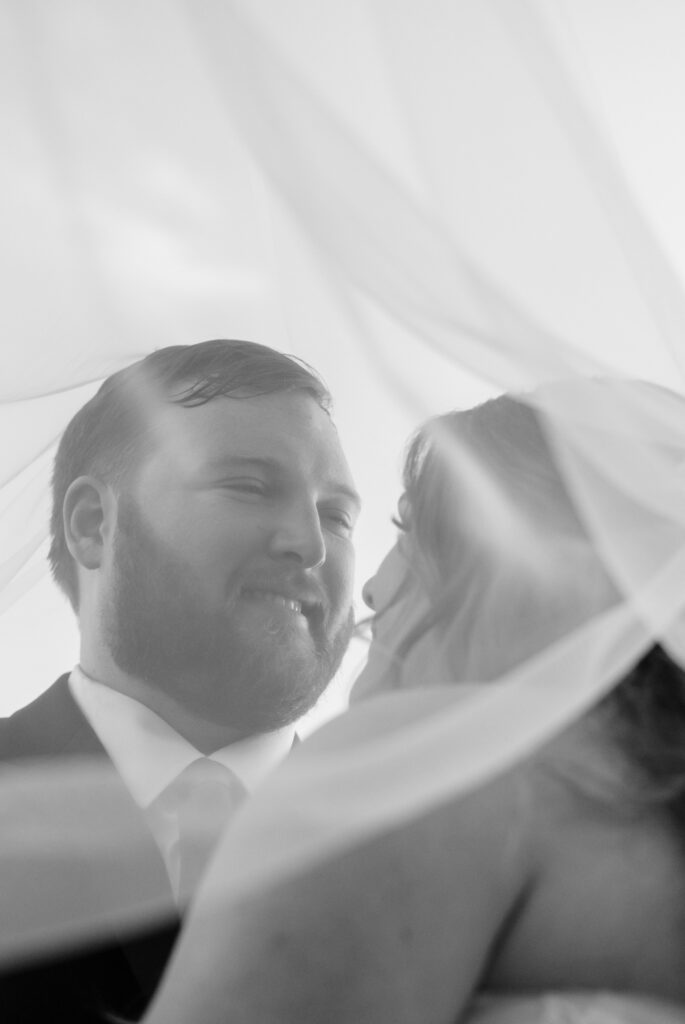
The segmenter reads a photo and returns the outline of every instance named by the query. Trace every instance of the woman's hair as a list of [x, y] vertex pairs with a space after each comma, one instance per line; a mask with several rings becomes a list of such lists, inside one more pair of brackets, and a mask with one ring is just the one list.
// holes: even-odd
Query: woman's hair
[[[504, 395], [469, 410], [451, 412], [428, 421], [409, 441], [403, 474], [404, 492], [400, 512], [411, 532], [414, 567], [422, 577], [431, 609], [407, 636], [397, 653], [399, 660], [428, 629], [437, 625], [448, 639], [451, 629], [459, 652], [458, 677], [474, 682], [491, 680], [581, 624], [617, 596], [603, 567], [593, 555], [591, 572], [583, 575], [583, 591], [570, 600], [571, 586], [558, 587], [565, 562], [578, 566], [581, 555], [590, 551], [588, 537], [579, 514], [568, 493], [536, 411], [527, 402], [512, 395]], [[511, 643], [514, 617], [520, 620], [515, 643]], [[501, 629], [506, 611], [507, 630]]]
[[[526, 637], [534, 636], [531, 644], [550, 643], [600, 610], [593, 581], [599, 577], [604, 607], [619, 596], [590, 539], [581, 514], [567, 488], [538, 410], [523, 397], [504, 395], [471, 410], [448, 413], [428, 422], [411, 440], [406, 457], [401, 507], [432, 609], [405, 640], [398, 659], [431, 627], [448, 629], [456, 614], [467, 617], [459, 631], [458, 644], [463, 647], [477, 628], [484, 651], [489, 631], [495, 636], [505, 618], [512, 634], [518, 620], [522, 642], [517, 653], [525, 658], [536, 649], [525, 650]], [[666, 811], [681, 840], [685, 843], [685, 674], [658, 643], [648, 650], [618, 686], [601, 703], [602, 716], [630, 769], [630, 791], [639, 803]], [[525, 560], [526, 529], [533, 531], [538, 552], [548, 550], [552, 569], [544, 580]], [[557, 632], [548, 611], [551, 602], [562, 600], [572, 578], [576, 605]], [[576, 575], [564, 574], [564, 558], [555, 564], [554, 551], [585, 552], [586, 559]], [[499, 673], [486, 671], [468, 681], [486, 680]], [[542, 633], [535, 619], [546, 619]], [[508, 522], [497, 523], [497, 515], [509, 517]]]
[[602, 702], [612, 736], [630, 765], [636, 769], [631, 787], [631, 795], [638, 805], [664, 809], [681, 845], [685, 850], [685, 673], [659, 644], [655, 644]]

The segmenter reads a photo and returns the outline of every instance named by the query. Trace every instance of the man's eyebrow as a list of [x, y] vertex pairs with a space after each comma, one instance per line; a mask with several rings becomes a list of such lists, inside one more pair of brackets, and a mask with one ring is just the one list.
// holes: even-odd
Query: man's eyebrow
[[267, 456], [248, 456], [226, 455], [215, 458], [209, 461], [208, 468], [212, 470], [223, 471], [230, 469], [255, 467], [275, 471], [282, 468], [278, 460], [272, 458]]
[[[246, 456], [232, 455], [220, 457], [211, 461], [208, 467], [211, 471], [222, 472], [233, 469], [259, 468], [272, 472], [282, 472], [284, 467], [278, 460], [267, 456]], [[343, 496], [359, 511], [362, 505], [361, 497], [355, 489], [342, 482], [326, 481], [326, 486], [333, 494]]]
[[347, 498], [358, 512], [361, 510], [362, 504], [361, 498], [357, 491], [345, 484], [339, 483], [330, 483], [330, 487], [332, 491]]

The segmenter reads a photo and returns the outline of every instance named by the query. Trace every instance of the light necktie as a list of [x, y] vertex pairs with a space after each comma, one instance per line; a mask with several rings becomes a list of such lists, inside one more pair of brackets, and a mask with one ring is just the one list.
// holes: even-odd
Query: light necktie
[[230, 769], [209, 758], [201, 757], [192, 762], [167, 788], [163, 795], [164, 805], [175, 812], [178, 826], [178, 843], [176, 849], [180, 869], [178, 889], [179, 903], [184, 904], [192, 897], [204, 872], [212, 852], [227, 822], [247, 794], [244, 785]]

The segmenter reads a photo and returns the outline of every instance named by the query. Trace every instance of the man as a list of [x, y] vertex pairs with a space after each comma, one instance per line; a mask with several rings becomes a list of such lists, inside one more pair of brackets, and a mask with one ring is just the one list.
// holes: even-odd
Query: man
[[[31, 704], [0, 724], [0, 757], [4, 760], [98, 754], [110, 758], [154, 843], [150, 843], [159, 876], [181, 902], [185, 896], [182, 812], [172, 797], [179, 776], [209, 761], [229, 778], [234, 803], [289, 751], [294, 739], [294, 722], [318, 700], [339, 665], [352, 629], [352, 534], [359, 503], [329, 412], [330, 396], [319, 378], [302, 363], [258, 344], [220, 340], [162, 349], [109, 378], [67, 426], [55, 458], [50, 559], [53, 575], [77, 613], [81, 637], [80, 664]], [[172, 947], [179, 921], [119, 945], [110, 935], [106, 945], [14, 974], [0, 985], [0, 1003], [6, 994], [4, 1019], [31, 1020], [56, 1011], [73, 1023], [103, 1019], [109, 1014], [137, 1017], [147, 1004]]]

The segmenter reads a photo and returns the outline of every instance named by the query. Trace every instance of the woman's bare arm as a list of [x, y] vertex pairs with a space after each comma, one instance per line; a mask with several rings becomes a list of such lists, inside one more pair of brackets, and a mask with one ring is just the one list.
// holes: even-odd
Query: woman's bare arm
[[441, 805], [422, 817], [327, 861], [251, 900], [228, 908], [200, 903], [185, 932], [147, 1024], [304, 1024], [308, 1022], [342, 1024], [451, 1024], [478, 985], [502, 926], [525, 893], [530, 880], [527, 853], [520, 841], [522, 830], [519, 781], [512, 772], [455, 803]]

